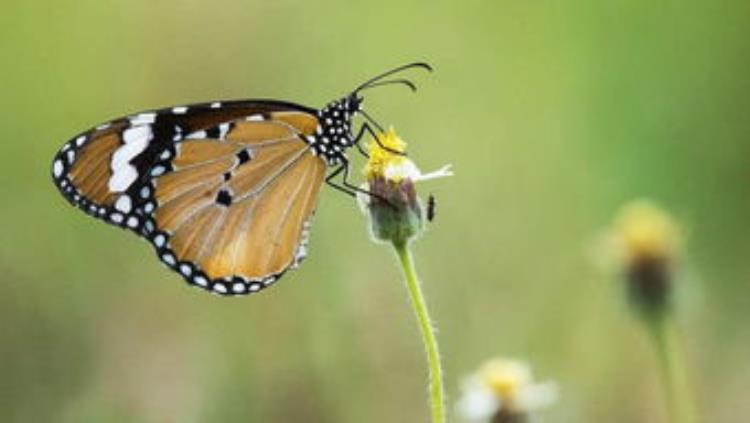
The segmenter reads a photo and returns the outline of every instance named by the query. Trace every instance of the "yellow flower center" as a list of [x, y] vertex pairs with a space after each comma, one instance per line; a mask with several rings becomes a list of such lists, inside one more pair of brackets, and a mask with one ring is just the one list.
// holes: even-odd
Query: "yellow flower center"
[[530, 383], [531, 376], [528, 368], [514, 361], [501, 359], [495, 359], [484, 364], [480, 371], [480, 377], [483, 383], [508, 406], [513, 407], [521, 390]]
[[671, 217], [664, 211], [649, 203], [640, 201], [626, 206], [619, 215], [616, 224], [616, 233], [621, 243], [625, 260], [630, 261], [640, 258], [649, 258], [662, 259], [671, 257], [677, 252], [680, 241], [680, 232], [678, 227]]
[[[392, 151], [405, 152], [407, 143], [399, 138], [392, 127], [388, 131], [378, 134], [377, 139], [373, 138], [369, 142], [367, 150], [368, 150], [369, 158], [363, 170], [364, 175], [368, 180], [372, 180], [378, 177], [386, 178], [386, 168], [393, 168], [406, 165], [409, 161], [407, 157], [396, 154]], [[398, 182], [404, 177], [399, 175], [392, 175], [388, 179]]]

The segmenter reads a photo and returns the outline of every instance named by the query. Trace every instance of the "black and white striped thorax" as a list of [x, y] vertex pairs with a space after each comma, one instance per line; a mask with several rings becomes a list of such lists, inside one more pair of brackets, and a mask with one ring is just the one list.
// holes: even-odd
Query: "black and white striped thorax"
[[346, 97], [330, 103], [317, 112], [318, 125], [314, 134], [303, 138], [310, 145], [312, 153], [320, 157], [330, 166], [338, 165], [347, 161], [345, 151], [353, 146], [355, 141], [352, 132], [351, 123], [352, 119], [360, 109], [361, 99], [353, 97]]

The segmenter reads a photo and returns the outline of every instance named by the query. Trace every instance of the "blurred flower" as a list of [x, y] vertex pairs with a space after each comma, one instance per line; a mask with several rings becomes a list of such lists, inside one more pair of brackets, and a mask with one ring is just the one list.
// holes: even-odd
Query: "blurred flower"
[[644, 200], [639, 200], [627, 204], [621, 209], [615, 220], [614, 231], [616, 246], [619, 250], [623, 261], [627, 266], [645, 259], [654, 260], [671, 260], [679, 253], [681, 245], [681, 231], [671, 216], [666, 212], [652, 203]]
[[679, 335], [672, 312], [674, 283], [677, 279], [683, 244], [683, 231], [675, 220], [664, 210], [646, 200], [638, 200], [625, 205], [617, 214], [609, 234], [609, 240], [615, 255], [618, 271], [624, 280], [631, 307], [639, 318], [643, 328], [650, 337], [660, 367], [665, 399], [670, 422], [693, 423], [698, 417], [692, 397], [688, 373], [679, 340]]
[[501, 358], [495, 358], [483, 364], [477, 372], [469, 376], [463, 385], [463, 394], [457, 405], [458, 412], [466, 419], [472, 422], [511, 423], [527, 421], [532, 411], [549, 406], [557, 400], [557, 387], [555, 382], [551, 381], [540, 383], [534, 383], [530, 367], [525, 362]]
[[632, 303], [640, 311], [652, 314], [668, 311], [675, 271], [674, 266], [681, 252], [682, 242], [682, 234], [678, 225], [669, 214], [650, 202], [640, 200], [625, 205], [617, 215], [610, 235], [620, 274], [625, 278], [629, 297]]
[[362, 187], [373, 195], [358, 195], [363, 210], [370, 216], [372, 234], [376, 240], [400, 243], [405, 243], [419, 233], [423, 227], [424, 213], [415, 188], [415, 182], [449, 176], [453, 174], [449, 165], [431, 173], [422, 173], [412, 160], [404, 155], [395, 153], [406, 151], [406, 143], [396, 135], [392, 128], [369, 141], [368, 150], [369, 158], [363, 170], [368, 183]]

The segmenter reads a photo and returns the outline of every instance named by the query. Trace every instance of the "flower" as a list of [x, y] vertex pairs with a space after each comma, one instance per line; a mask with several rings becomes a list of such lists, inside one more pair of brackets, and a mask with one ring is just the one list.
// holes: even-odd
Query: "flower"
[[415, 183], [423, 181], [453, 175], [449, 164], [434, 172], [422, 173], [412, 160], [404, 154], [397, 154], [406, 150], [406, 144], [392, 129], [377, 135], [377, 139], [372, 139], [368, 146], [369, 158], [363, 170], [367, 183], [361, 188], [372, 194], [358, 196], [363, 209], [370, 217], [372, 235], [375, 240], [399, 243], [406, 243], [422, 230], [424, 219], [424, 213], [416, 192]]
[[679, 226], [668, 213], [651, 202], [644, 200], [638, 200], [625, 205], [616, 216], [610, 236], [611, 243], [618, 266], [618, 270], [625, 280], [630, 300], [635, 307], [649, 316], [664, 312], [669, 308], [676, 263], [679, 259], [682, 248], [682, 232]]
[[458, 400], [457, 411], [467, 420], [473, 422], [501, 422], [522, 421], [528, 417], [531, 412], [551, 405], [557, 398], [557, 386], [555, 382], [551, 381], [540, 383], [534, 383], [531, 370], [527, 363], [516, 360], [501, 358], [495, 358], [484, 363], [477, 372], [469, 376], [464, 383], [462, 397]]
[[627, 204], [622, 207], [615, 220], [614, 227], [614, 240], [622, 261], [626, 266], [642, 260], [664, 260], [671, 261], [680, 251], [682, 238], [680, 229], [669, 214], [651, 202], [644, 200], [639, 200]]
[[415, 188], [415, 182], [452, 175], [449, 165], [435, 172], [422, 174], [415, 164], [405, 155], [406, 143], [396, 135], [392, 128], [387, 132], [375, 135], [368, 145], [368, 160], [363, 170], [367, 182], [361, 188], [361, 194], [358, 198], [365, 214], [369, 216], [371, 233], [374, 240], [390, 243], [401, 265], [411, 304], [420, 329], [430, 371], [429, 384], [432, 423], [445, 423], [444, 396], [444, 388], [439, 350], [434, 325], [429, 315], [427, 306], [417, 274], [409, 243], [423, 228], [424, 213]]

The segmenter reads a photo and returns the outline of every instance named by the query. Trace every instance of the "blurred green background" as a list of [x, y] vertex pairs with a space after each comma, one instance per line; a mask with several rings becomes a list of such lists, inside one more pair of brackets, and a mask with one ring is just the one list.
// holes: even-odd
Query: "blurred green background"
[[613, 280], [596, 267], [596, 240], [621, 204], [635, 198], [650, 197], [674, 213], [687, 226], [690, 281], [682, 284], [681, 322], [703, 419], [712, 422], [746, 422], [750, 384], [750, 239], [748, 235], [750, 159], [750, 2], [544, 1], [380, 2], [196, 1], [60, 1], [4, 1], [0, 7], [1, 96], [0, 119], [0, 420], [6, 422], [236, 422], [426, 422], [426, 366], [418, 331], [390, 250], [369, 241], [363, 216], [348, 197], [325, 189], [316, 215], [308, 261], [274, 288], [251, 298], [219, 298], [188, 287], [156, 261], [151, 247], [134, 236], [99, 223], [68, 206], [52, 185], [48, 172], [53, 154], [70, 136], [97, 123], [142, 109], [216, 99], [274, 97], [319, 107], [384, 69], [413, 60], [429, 60], [437, 71], [415, 76], [421, 92], [390, 88], [368, 92], [367, 108], [383, 122], [392, 123], [410, 144], [411, 154], [425, 171], [452, 162], [457, 176], [421, 186], [422, 194], [434, 193], [438, 200], [437, 220], [416, 246], [417, 261], [440, 337], [450, 403], [457, 398], [461, 379], [491, 355], [528, 359], [541, 379], [557, 379], [561, 389], [558, 405], [540, 415], [545, 422], [663, 422], [662, 392], [649, 343], [627, 313]]

